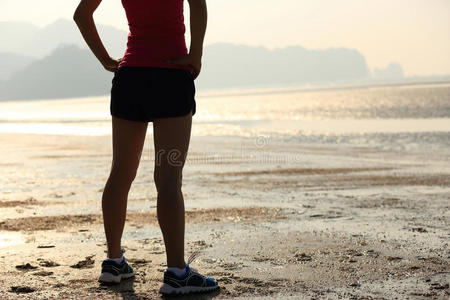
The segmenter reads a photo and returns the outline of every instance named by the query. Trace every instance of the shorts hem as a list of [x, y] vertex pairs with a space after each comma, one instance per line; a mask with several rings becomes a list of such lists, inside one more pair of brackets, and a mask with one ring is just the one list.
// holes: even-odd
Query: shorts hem
[[184, 117], [188, 115], [190, 113], [192, 113], [192, 117], [194, 114], [194, 110], [193, 108], [188, 111], [188, 112], [178, 115], [166, 115], [156, 116], [152, 118], [146, 119], [141, 119], [131, 118], [128, 116], [115, 113], [111, 113], [111, 116], [118, 118], [124, 119], [129, 121], [142, 122], [152, 122], [156, 119], [173, 118], [180, 117]]
[[128, 116], [122, 115], [115, 113], [110, 115], [113, 117], [114, 117], [127, 120], [129, 121], [140, 122], [149, 122], [146, 120], [131, 118]]

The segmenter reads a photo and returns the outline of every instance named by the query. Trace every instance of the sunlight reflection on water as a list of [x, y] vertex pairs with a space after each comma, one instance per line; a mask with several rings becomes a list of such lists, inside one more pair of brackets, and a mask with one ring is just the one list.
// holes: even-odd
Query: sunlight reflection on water
[[[348, 134], [387, 133], [450, 132], [450, 84], [434, 85], [379, 87], [339, 90], [321, 90], [317, 91], [288, 89], [284, 90], [231, 91], [218, 93], [198, 93], [196, 97], [197, 111], [193, 118], [192, 136], [210, 135], [214, 136], [231, 135], [249, 137], [257, 135], [274, 136], [281, 135], [304, 136], [323, 134], [344, 135]], [[111, 118], [109, 108], [109, 95], [105, 96], [52, 100], [16, 101], [0, 102], [0, 132], [34, 133], [38, 134], [105, 135], [111, 134]]]
[[[334, 134], [341, 135], [359, 133], [359, 134], [372, 133], [406, 133], [429, 132], [450, 132], [450, 119], [441, 118], [439, 119], [364, 119], [354, 120], [350, 119], [346, 120], [258, 120], [211, 122], [194, 120], [194, 125], [192, 129], [192, 135], [197, 136], [214, 135], [212, 136], [231, 135], [249, 137], [257, 135], [277, 136], [277, 134], [300, 135], [306, 136], [320, 134]], [[72, 135], [92, 136], [111, 135], [111, 126], [110, 121], [90, 123], [90, 122], [76, 124], [72, 123], [0, 123], [0, 132], [7, 133], [22, 133], [45, 134]], [[147, 132], [151, 135], [151, 129]]]

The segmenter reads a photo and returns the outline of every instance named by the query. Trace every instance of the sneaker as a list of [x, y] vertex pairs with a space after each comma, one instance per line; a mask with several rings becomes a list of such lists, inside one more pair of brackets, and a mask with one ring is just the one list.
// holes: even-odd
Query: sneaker
[[98, 280], [99, 282], [107, 284], [115, 284], [120, 283], [122, 279], [132, 278], [134, 274], [132, 267], [128, 265], [126, 261], [125, 256], [120, 264], [114, 261], [106, 259], [102, 262], [102, 270], [101, 275]]
[[209, 292], [215, 290], [219, 287], [217, 281], [213, 278], [207, 277], [201, 274], [195, 269], [190, 267], [189, 264], [193, 260], [193, 256], [191, 256], [186, 264], [186, 272], [184, 275], [178, 276], [174, 273], [165, 269], [164, 274], [164, 279], [163, 284], [160, 289], [160, 293], [165, 294], [185, 294], [197, 292]]

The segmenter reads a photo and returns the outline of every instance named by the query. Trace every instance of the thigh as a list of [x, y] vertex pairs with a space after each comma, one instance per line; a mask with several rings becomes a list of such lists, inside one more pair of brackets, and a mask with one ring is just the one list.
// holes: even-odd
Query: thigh
[[149, 70], [151, 81], [147, 94], [151, 96], [147, 100], [142, 102], [142, 109], [146, 115], [146, 119], [164, 119], [185, 116], [195, 109], [195, 87], [189, 71], [181, 69], [157, 68]]
[[184, 165], [189, 146], [191, 132], [192, 112], [191, 112], [186, 115], [180, 117], [162, 118], [158, 118], [153, 121], [155, 155], [155, 172], [163, 173], [165, 174], [173, 172], [179, 173]]
[[113, 145], [113, 162], [112, 169], [123, 172], [128, 170], [132, 172], [135, 172], [139, 164], [140, 159], [145, 139], [148, 123], [146, 122], [137, 122], [115, 117], [112, 117]]

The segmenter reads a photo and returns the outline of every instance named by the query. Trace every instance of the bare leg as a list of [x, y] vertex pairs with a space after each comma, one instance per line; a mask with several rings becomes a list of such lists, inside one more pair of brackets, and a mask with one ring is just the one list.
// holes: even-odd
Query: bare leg
[[105, 187], [102, 198], [102, 205], [104, 225], [107, 242], [108, 254], [108, 258], [118, 258], [122, 256], [121, 249], [121, 239], [125, 223], [128, 193], [137, 171], [145, 139], [148, 122], [136, 122], [114, 117], [112, 117], [112, 127], [113, 157], [111, 171]]
[[155, 119], [153, 122], [155, 151], [155, 162], [154, 179], [158, 193], [157, 198], [157, 212], [158, 220], [163, 236], [166, 248], [167, 262], [168, 267], [185, 268], [184, 253], [185, 214], [183, 194], [181, 190], [182, 182], [182, 171], [186, 158], [189, 145], [191, 131], [192, 113], [190, 113], [187, 116], [172, 118]]

